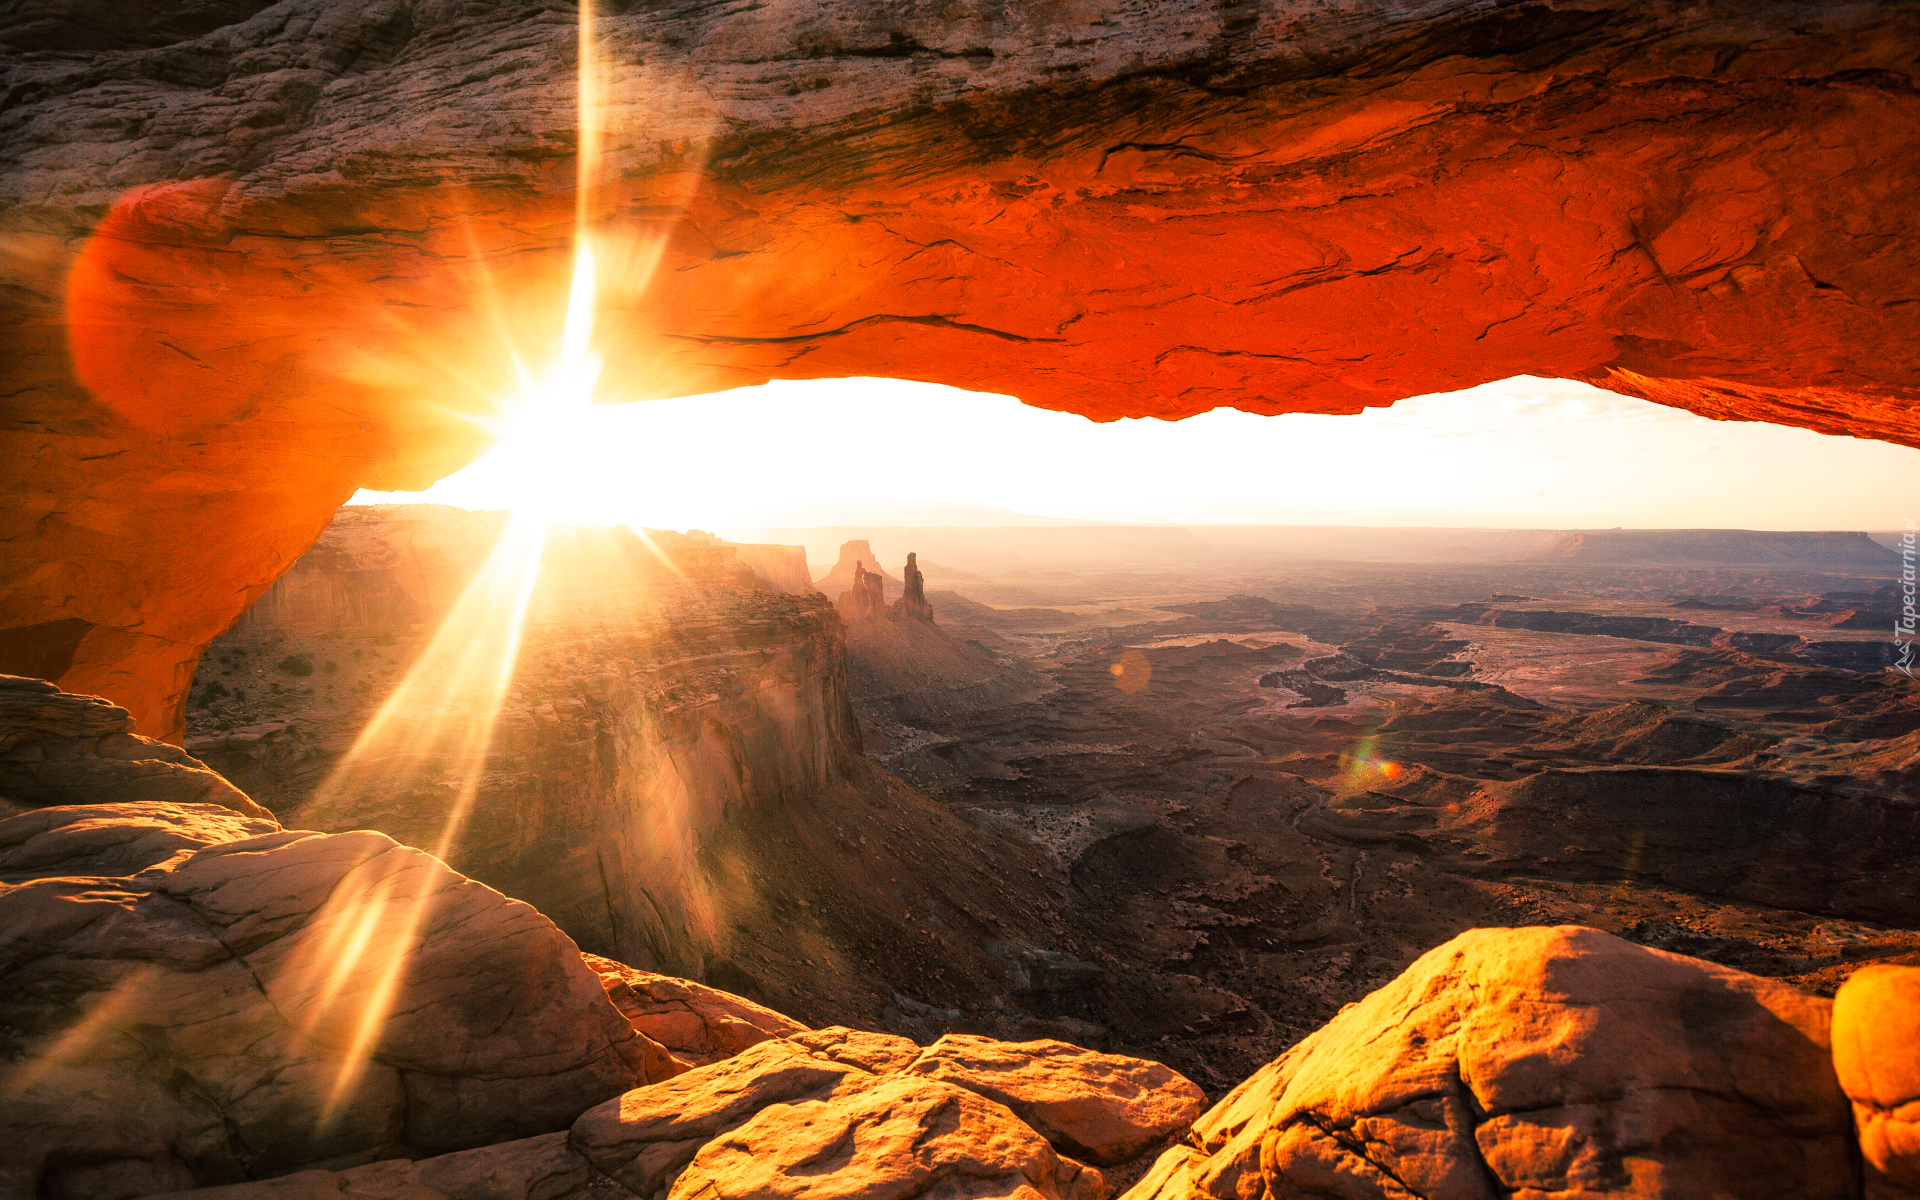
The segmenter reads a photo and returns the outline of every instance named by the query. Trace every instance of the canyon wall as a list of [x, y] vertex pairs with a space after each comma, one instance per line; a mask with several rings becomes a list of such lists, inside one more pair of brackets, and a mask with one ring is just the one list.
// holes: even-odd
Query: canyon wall
[[579, 134], [575, 14], [525, 0], [475, 9], [427, 0], [286, 0], [198, 9], [191, 18], [10, 17], [0, 36], [8, 99], [0, 120], [0, 322], [6, 355], [0, 670], [32, 670], [127, 704], [147, 733], [178, 737], [181, 700], [202, 647], [272, 585], [356, 488], [415, 488], [473, 458], [520, 362], [543, 363], [558, 336], [580, 216], [592, 233], [610, 401], [693, 393], [778, 378], [884, 375], [990, 389], [1097, 417], [1189, 415], [1215, 407], [1340, 413], [1525, 372], [1574, 377], [1718, 418], [1756, 419], [1917, 444], [1920, 308], [1915, 302], [1920, 101], [1911, 79], [1920, 15], [1914, 3], [1649, 4], [1466, 0], [1124, 4], [775, 3], [746, 9], [627, 4], [592, 23], [588, 137]]
[[[716, 894], [700, 856], [728, 815], [803, 801], [848, 776], [861, 749], [847, 694], [840, 622], [820, 596], [794, 597], [760, 584], [726, 545], [665, 532], [554, 526], [520, 628], [470, 623], [466, 585], [491, 586], [486, 560], [504, 523], [495, 516], [421, 505], [344, 510], [314, 548], [213, 648], [187, 738], [195, 753], [299, 825], [329, 830], [372, 828], [438, 852], [455, 867], [541, 909], [586, 948], [635, 964], [698, 977], [733, 898]], [[520, 644], [497, 702], [485, 687], [454, 686], [474, 654], [517, 636]], [[390, 653], [413, 664], [405, 674], [357, 676], [368, 656]], [[310, 676], [286, 676], [271, 664], [296, 659], [319, 665]], [[260, 673], [219, 671], [247, 661], [267, 664]], [[491, 725], [478, 753], [466, 734]], [[226, 697], [243, 680], [250, 695]]]

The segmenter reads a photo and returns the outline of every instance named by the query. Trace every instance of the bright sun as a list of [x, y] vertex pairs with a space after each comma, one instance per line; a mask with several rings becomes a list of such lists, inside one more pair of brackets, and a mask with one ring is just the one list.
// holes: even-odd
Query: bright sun
[[583, 238], [577, 249], [559, 356], [543, 371], [534, 371], [518, 360], [519, 388], [489, 425], [502, 443], [491, 455], [493, 470], [513, 511], [524, 517], [560, 520], [580, 512], [578, 489], [580, 448], [592, 436], [590, 415], [603, 361], [591, 349], [596, 293], [595, 262], [591, 246]]

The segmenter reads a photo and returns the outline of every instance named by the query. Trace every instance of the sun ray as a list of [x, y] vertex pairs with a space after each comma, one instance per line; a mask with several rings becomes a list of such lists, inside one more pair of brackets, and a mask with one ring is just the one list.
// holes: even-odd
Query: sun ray
[[[429, 806], [439, 828], [413, 840], [443, 862], [452, 855], [479, 796], [500, 716], [513, 681], [529, 610], [540, 576], [554, 497], [531, 498], [510, 517], [492, 551], [406, 673], [301, 814], [337, 828], [374, 797], [387, 806], [417, 790], [452, 794], [451, 804]], [[311, 998], [301, 1029], [309, 1038], [344, 1029], [343, 1055], [319, 1118], [323, 1127], [343, 1110], [376, 1052], [389, 1011], [405, 984], [415, 942], [430, 914], [436, 890], [415, 880], [410, 896], [406, 867], [395, 867], [338, 890], [316, 921], [325, 927], [303, 960], [288, 967]], [[592, 347], [599, 277], [590, 230], [601, 144], [602, 77], [592, 38], [593, 5], [582, 3], [579, 19], [579, 152], [572, 269], [557, 354], [541, 371], [506, 338], [506, 357], [514, 387], [482, 421], [488, 432], [548, 470], [566, 455], [581, 413], [592, 405], [603, 362]], [[505, 334], [505, 311], [495, 294], [482, 300]], [[672, 567], [666, 555], [642, 538], [649, 552]]]

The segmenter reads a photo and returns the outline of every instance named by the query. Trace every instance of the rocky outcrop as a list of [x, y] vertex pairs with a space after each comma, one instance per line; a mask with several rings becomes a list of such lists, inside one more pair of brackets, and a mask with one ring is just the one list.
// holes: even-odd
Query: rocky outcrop
[[250, 817], [271, 819], [271, 814], [217, 774], [179, 748], [133, 733], [134, 721], [127, 710], [98, 697], [67, 694], [45, 680], [0, 675], [0, 800], [24, 807], [147, 801], [180, 804], [216, 804]]
[[1920, 1066], [1913, 1051], [1920, 1042], [1920, 969], [1878, 964], [1858, 971], [1837, 991], [1834, 1001], [1832, 1035], [1834, 1064], [1838, 1079], [1851, 1102], [1865, 1167], [1867, 1200], [1900, 1200], [1920, 1194]]
[[862, 563], [855, 562], [853, 581], [836, 603], [843, 618], [850, 623], [871, 621], [885, 616], [888, 611], [883, 597], [885, 577], [876, 572], [868, 572]]
[[934, 609], [926, 598], [924, 576], [917, 564], [917, 554], [910, 552], [903, 570], [903, 588], [901, 597], [892, 606], [889, 614], [897, 620], [912, 620], [930, 623], [934, 621]]
[[764, 1006], [699, 983], [643, 971], [598, 955], [584, 954], [584, 962], [598, 974], [610, 1000], [637, 1032], [668, 1048], [682, 1067], [707, 1065], [768, 1040], [804, 1033], [806, 1026]]
[[180, 853], [278, 832], [281, 827], [270, 815], [250, 818], [218, 804], [136, 802], [42, 808], [0, 821], [0, 883], [13, 884], [60, 876], [117, 877], [136, 875], [166, 862]]
[[1307, 1195], [1354, 1200], [1410, 1196], [1481, 1197], [1778, 1195], [1839, 1200], [1860, 1195], [1853, 1165], [1853, 1126], [1828, 1047], [1829, 1003], [1772, 981], [1627, 943], [1588, 928], [1472, 930], [1421, 957], [1399, 979], [1364, 999], [1249, 1079], [1195, 1124], [1190, 1144], [1168, 1151], [1128, 1200], [1183, 1200], [1258, 1195]]
[[[615, 1191], [644, 1199], [738, 1192], [886, 1197], [1039, 1195], [1047, 1200], [1106, 1200], [1103, 1176], [1055, 1148], [1078, 1145], [1113, 1162], [1184, 1129], [1199, 1109], [1199, 1089], [1161, 1065], [1056, 1043], [951, 1039], [924, 1050], [905, 1038], [839, 1027], [815, 1030], [735, 995], [583, 955], [539, 913], [378, 834], [293, 832], [216, 806], [145, 803], [44, 809], [0, 821], [0, 1018], [7, 1036], [0, 1197], [122, 1200], [198, 1187], [203, 1200], [317, 1200], [344, 1194], [378, 1200], [550, 1200]], [[695, 1066], [637, 1030], [657, 1030]]]
[[483, 562], [506, 525], [509, 513], [472, 512], [444, 505], [385, 505], [342, 508], [310, 547], [236, 621], [231, 632], [244, 636], [276, 631], [299, 635], [371, 636], [424, 629], [444, 618]]
[[[1849, 780], [1837, 784], [1829, 766], [1816, 760], [1795, 771], [1791, 761], [1733, 770], [1719, 764], [1676, 766], [1549, 766], [1507, 783], [1410, 773], [1333, 799], [1302, 817], [1301, 828], [1328, 839], [1415, 849], [1461, 873], [1490, 878], [1539, 875], [1593, 881], [1629, 878], [1696, 893], [1734, 897], [1774, 907], [1906, 926], [1920, 916], [1920, 883], [1911, 882], [1920, 838], [1920, 802]], [[1676, 739], [1709, 731], [1665, 730]]]
[[1165, 1065], [1128, 1057], [1099, 1053], [1058, 1041], [1007, 1043], [976, 1036], [950, 1034], [937, 1041], [907, 1069], [914, 1074], [964, 1087], [1005, 1105], [1062, 1151], [1098, 1165], [1115, 1165], [1188, 1129], [1206, 1105], [1200, 1089]]
[[[498, 521], [436, 505], [345, 509], [313, 558], [287, 575], [337, 627], [313, 635], [302, 610], [286, 604], [252, 617], [216, 642], [193, 690], [189, 743], [293, 824], [330, 831], [377, 829], [407, 844], [432, 846], [457, 870], [537, 906], [583, 946], [644, 968], [698, 977], [717, 940], [715, 889], [701, 855], [724, 819], [813, 798], [854, 770], [862, 744], [847, 696], [840, 621], [819, 594], [792, 596], [762, 585], [729, 546], [703, 535], [554, 524], [518, 625], [475, 624], [471, 602], [442, 630], [468, 582], [456, 572], [421, 565], [483, 563], [497, 544]], [[476, 687], [461, 673], [471, 648], [515, 644], [505, 678]], [[479, 765], [462, 730], [491, 728]], [[476, 785], [469, 800], [444, 781], [472, 769]], [[420, 595], [417, 608], [388, 603], [394, 595]]]
[[278, 1174], [307, 1164], [340, 1165], [445, 1152], [562, 1130], [590, 1104], [648, 1081], [647, 1059], [665, 1059], [622, 1019], [570, 940], [534, 909], [465, 878], [426, 854], [371, 831], [332, 835], [270, 829], [211, 805], [142, 804], [41, 810], [0, 821], [0, 939], [0, 1000], [7, 1032], [5, 1155], [0, 1194], [110, 1200]]
[[962, 1088], [912, 1076], [892, 1076], [840, 1089], [821, 1101], [774, 1105], [702, 1148], [674, 1182], [668, 1200], [688, 1200], [705, 1195], [803, 1198], [817, 1194], [814, 1178], [826, 1163], [833, 1164], [833, 1194], [869, 1200], [921, 1197], [958, 1200], [993, 1200], [1011, 1195], [1040, 1197], [1044, 1200], [1104, 1200], [1109, 1193], [1099, 1172], [1056, 1154], [1044, 1139], [1003, 1106]]
[[[709, 1195], [987, 1198], [1025, 1195], [1050, 1200], [1104, 1200], [1112, 1193], [1100, 1172], [1056, 1151], [1026, 1113], [992, 1098], [985, 1089], [933, 1079], [916, 1068], [929, 1059], [907, 1040], [837, 1027], [764, 1043], [661, 1084], [635, 1089], [583, 1113], [569, 1131], [414, 1162], [394, 1161], [193, 1193], [200, 1200], [328, 1200], [343, 1194], [375, 1200], [556, 1200], [608, 1193], [645, 1199]], [[1124, 1121], [1142, 1105], [1099, 1093], [1099, 1079], [1154, 1080], [1181, 1098], [1161, 1107], [1161, 1117], [1182, 1109], [1192, 1085], [1152, 1063], [1063, 1049], [1112, 1064], [1090, 1072], [1049, 1044], [995, 1044], [1022, 1089], [1061, 1098], [1078, 1094], [1081, 1122]]]
[[[600, 138], [579, 138], [573, 19], [525, 0], [476, 12], [414, 0], [197, 7], [195, 21], [29, 19], [3, 54], [11, 100], [0, 127], [0, 204], [11, 245], [4, 287], [11, 411], [0, 579], [10, 623], [0, 646], [58, 645], [40, 675], [124, 700], [148, 735], [176, 737], [175, 707], [199, 650], [272, 583], [356, 487], [419, 487], [478, 453], [498, 380], [547, 357], [567, 289], [578, 178], [598, 184], [585, 204], [608, 259], [656, 264], [602, 275], [605, 373], [652, 394], [695, 394], [777, 377], [892, 376], [995, 389], [1087, 415], [1176, 417], [1217, 407], [1341, 412], [1527, 372], [1583, 378], [1700, 413], [1915, 442], [1920, 332], [1912, 303], [1914, 179], [1892, 166], [1915, 158], [1914, 13], [1903, 5], [1525, 3], [1170, 3], [1093, 12], [1033, 0], [959, 15], [946, 4], [790, 3], [748, 11], [641, 4], [603, 12], [591, 31], [604, 72]], [[603, 147], [603, 161], [574, 170], [581, 145]]]

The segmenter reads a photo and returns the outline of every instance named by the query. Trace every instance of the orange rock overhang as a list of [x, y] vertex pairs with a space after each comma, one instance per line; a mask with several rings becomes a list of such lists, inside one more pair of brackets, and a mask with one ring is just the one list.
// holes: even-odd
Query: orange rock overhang
[[[604, 148], [588, 217], [602, 261], [598, 342], [615, 398], [690, 394], [778, 378], [884, 375], [994, 391], [1096, 417], [1181, 417], [1226, 404], [1256, 412], [1344, 412], [1524, 373], [1578, 378], [1719, 418], [1766, 420], [1920, 446], [1920, 100], [1910, 78], [1920, 42], [1920, 5], [1493, 3], [820, 4], [795, 2], [740, 9], [634, 4], [594, 24], [605, 65]], [[512, 380], [511, 350], [556, 340], [575, 233], [575, 28], [570, 16], [531, 4], [292, 0], [183, 41], [132, 22], [81, 53], [3, 29], [9, 85], [0, 119], [7, 502], [0, 542], [0, 670], [37, 673], [129, 706], [149, 734], [174, 735], [198, 653], [291, 563], [355, 488], [419, 488], [484, 448], [474, 424]]]

